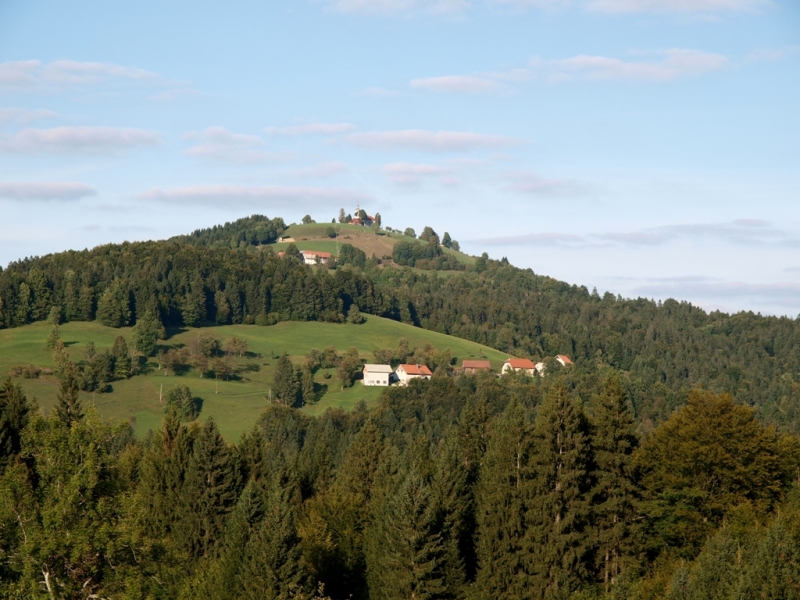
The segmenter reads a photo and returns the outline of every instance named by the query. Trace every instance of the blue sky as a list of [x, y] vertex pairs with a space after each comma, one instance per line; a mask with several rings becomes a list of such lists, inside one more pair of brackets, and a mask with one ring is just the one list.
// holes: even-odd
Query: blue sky
[[394, 227], [448, 231], [468, 252], [507, 257], [516, 265], [571, 282], [631, 297], [680, 298], [707, 308], [798, 316], [800, 307], [800, 4], [793, 0], [297, 0], [293, 2], [133, 2], [0, 0], [0, 265], [32, 255], [126, 240], [159, 239], [258, 212], [296, 222], [307, 212], [322, 222], [359, 203]]

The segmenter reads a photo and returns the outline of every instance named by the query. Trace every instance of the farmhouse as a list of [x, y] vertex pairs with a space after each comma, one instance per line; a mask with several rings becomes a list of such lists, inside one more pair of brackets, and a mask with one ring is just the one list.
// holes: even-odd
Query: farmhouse
[[501, 373], [505, 374], [512, 371], [517, 372], [522, 371], [531, 376], [536, 373], [536, 367], [532, 361], [528, 359], [514, 358], [508, 358], [503, 365]]
[[462, 365], [462, 369], [464, 374], [474, 374], [480, 371], [491, 371], [491, 366], [490, 361], [486, 360], [463, 360]]
[[566, 367], [573, 364], [573, 363], [570, 359], [570, 358], [565, 355], [558, 355], [554, 358], [564, 367]]
[[327, 252], [307, 250], [302, 250], [301, 253], [303, 257], [305, 265], [326, 264], [331, 257], [331, 253]]
[[396, 374], [401, 385], [407, 385], [411, 379], [424, 379], [428, 380], [431, 378], [432, 374], [428, 367], [424, 365], [418, 365], [402, 364], [397, 367]]
[[365, 364], [363, 370], [363, 384], [366, 386], [388, 386], [390, 382], [390, 378], [393, 372], [391, 365], [371, 364]]

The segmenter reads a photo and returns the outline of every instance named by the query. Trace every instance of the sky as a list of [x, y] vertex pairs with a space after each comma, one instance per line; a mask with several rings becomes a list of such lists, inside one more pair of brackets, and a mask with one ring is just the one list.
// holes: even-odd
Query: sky
[[795, 0], [375, 0], [211, 1], [0, 0], [0, 266], [28, 256], [130, 240], [161, 239], [253, 214], [281, 216], [290, 224], [308, 214], [321, 223], [360, 206], [392, 227], [447, 231], [470, 254], [482, 253], [572, 283], [628, 297], [677, 298], [710, 310], [800, 316], [800, 3]]

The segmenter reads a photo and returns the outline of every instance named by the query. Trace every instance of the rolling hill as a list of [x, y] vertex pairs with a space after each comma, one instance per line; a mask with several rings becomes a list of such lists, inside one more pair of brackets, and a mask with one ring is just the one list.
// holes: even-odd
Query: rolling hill
[[[486, 357], [497, 370], [506, 357], [504, 353], [475, 343], [371, 315], [363, 325], [310, 322], [284, 322], [268, 327], [245, 325], [173, 329], [161, 346], [178, 348], [187, 344], [201, 332], [210, 333], [219, 340], [235, 337], [248, 341], [248, 355], [237, 362], [238, 380], [226, 381], [202, 378], [192, 368], [179, 375], [165, 375], [152, 357], [148, 365], [149, 373], [113, 383], [111, 392], [102, 394], [80, 393], [85, 406], [94, 405], [102, 416], [120, 420], [131, 419], [138, 436], [160, 425], [164, 406], [159, 403], [159, 392], [176, 385], [187, 385], [203, 402], [200, 420], [213, 416], [223, 434], [231, 441], [237, 440], [241, 433], [250, 429], [266, 406], [276, 360], [284, 351], [298, 365], [310, 349], [334, 346], [341, 352], [350, 347], [357, 348], [362, 359], [371, 360], [373, 351], [380, 348], [394, 348], [402, 337], [407, 339], [411, 348], [430, 345], [439, 350], [450, 349], [456, 359]], [[50, 325], [41, 322], [22, 327], [0, 330], [0, 374], [8, 373], [13, 367], [30, 364], [40, 367], [52, 367], [51, 351], [45, 348]], [[316, 373], [315, 380], [321, 392], [319, 402], [303, 407], [306, 413], [317, 415], [332, 407], [352, 408], [360, 399], [372, 404], [380, 396], [381, 388], [367, 388], [357, 382], [354, 387], [341, 390], [333, 369], [322, 369]], [[61, 336], [73, 361], [82, 360], [87, 341], [93, 341], [99, 351], [110, 346], [119, 334], [130, 341], [131, 328], [114, 329], [95, 322], [73, 322], [61, 325]], [[55, 404], [59, 383], [54, 376], [42, 376], [35, 379], [14, 378], [30, 397], [35, 397], [42, 408], [49, 410]]]

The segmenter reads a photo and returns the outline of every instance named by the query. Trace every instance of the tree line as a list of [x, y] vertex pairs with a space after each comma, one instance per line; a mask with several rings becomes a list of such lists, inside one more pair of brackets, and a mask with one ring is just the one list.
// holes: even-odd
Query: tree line
[[160, 429], [138, 442], [127, 423], [109, 424], [67, 392], [49, 417], [42, 414], [10, 380], [0, 388], [0, 596], [11, 598], [300, 598], [476, 599], [637, 598], [642, 599], [797, 598], [800, 578], [800, 439], [761, 425], [750, 408], [735, 404], [729, 395], [694, 389], [684, 406], [646, 437], [637, 434], [623, 375], [607, 368], [589, 395], [580, 394], [571, 373], [546, 378], [471, 376], [415, 381], [405, 388], [387, 388], [375, 409], [331, 410], [316, 419], [277, 402], [266, 410], [253, 430], [232, 445], [222, 438], [213, 420], [183, 424], [188, 394], [178, 389]]
[[[92, 250], [62, 253], [17, 261], [0, 273], [0, 329], [47, 319], [54, 306], [66, 321], [95, 319], [114, 327], [137, 324], [148, 314], [167, 327], [236, 323], [268, 325], [284, 320], [317, 320], [343, 323], [352, 312], [378, 315], [491, 346], [511, 355], [536, 359], [561, 354], [570, 356], [589, 383], [600, 369], [611, 366], [628, 374], [627, 384], [638, 423], [648, 431], [684, 402], [688, 391], [701, 384], [716, 392], [730, 392], [738, 401], [755, 408], [762, 419], [789, 431], [800, 432], [800, 323], [797, 319], [768, 317], [746, 312], [731, 315], [705, 311], [686, 302], [620, 298], [564, 283], [483, 255], [459, 272], [427, 272], [406, 268], [386, 268], [356, 248], [346, 250], [338, 268], [307, 267], [290, 251], [281, 260], [267, 248], [249, 243], [230, 244], [230, 236], [254, 225], [279, 221], [253, 217], [194, 234], [186, 239], [101, 246]], [[432, 230], [423, 234], [440, 249]], [[423, 252], [429, 246], [416, 244]]]

